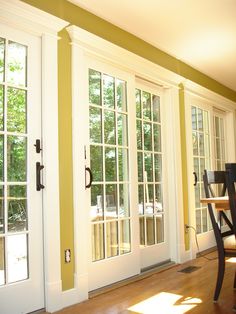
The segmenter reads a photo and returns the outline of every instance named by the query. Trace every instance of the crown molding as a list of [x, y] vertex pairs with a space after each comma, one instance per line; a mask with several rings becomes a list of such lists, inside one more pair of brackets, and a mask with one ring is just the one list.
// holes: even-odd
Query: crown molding
[[45, 33], [50, 34], [55, 36], [58, 32], [69, 24], [69, 23], [65, 21], [50, 14], [40, 10], [19, 0], [0, 0], [0, 22], [8, 25], [9, 26], [17, 28], [27, 32], [31, 34], [40, 36]]

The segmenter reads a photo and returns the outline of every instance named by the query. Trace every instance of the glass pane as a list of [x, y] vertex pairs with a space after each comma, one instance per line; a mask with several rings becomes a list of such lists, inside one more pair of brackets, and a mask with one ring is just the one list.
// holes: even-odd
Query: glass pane
[[197, 234], [201, 233], [201, 210], [196, 210], [196, 226]]
[[[204, 153], [205, 151], [204, 155], [206, 159], [207, 157], [209, 160], [210, 156], [210, 137], [209, 135], [205, 135], [205, 140], [204, 145], [203, 149], [204, 147]], [[207, 162], [206, 163], [207, 165]]]
[[160, 122], [160, 97], [156, 95], [152, 95], [153, 107], [153, 121], [156, 122]]
[[115, 113], [112, 111], [104, 110], [104, 142], [107, 144], [115, 144]]
[[225, 158], [225, 141], [223, 140], [222, 139], [221, 144], [222, 154], [221, 158], [224, 162]]
[[7, 249], [8, 265], [8, 279], [9, 283], [15, 282], [20, 280], [27, 279], [28, 277], [28, 253], [27, 246], [28, 248], [27, 241], [28, 243], [27, 235], [23, 234], [19, 234], [21, 235], [13, 235], [8, 237]]
[[220, 146], [221, 142], [219, 138], [218, 140], [217, 137], [215, 142], [216, 144], [216, 157], [217, 159], [221, 159], [221, 148], [220, 150], [221, 147]]
[[207, 212], [206, 208], [204, 209], [202, 209], [202, 232], [206, 232], [207, 230]]
[[26, 131], [26, 91], [14, 88], [8, 88], [7, 93], [7, 130], [13, 132], [18, 132], [25, 133]]
[[203, 111], [203, 120], [204, 118], [203, 123], [203, 127], [205, 134], [209, 134], [209, 122], [208, 115], [208, 111]]
[[115, 108], [115, 104], [114, 89], [114, 78], [110, 76], [106, 75], [103, 75], [103, 90], [104, 106], [110, 108]]
[[0, 188], [0, 233], [4, 233], [5, 230], [3, 229], [5, 229], [4, 226], [5, 225], [4, 220], [4, 186], [1, 185]]
[[93, 176], [93, 181], [103, 181], [103, 150], [101, 146], [95, 146], [91, 145], [90, 148], [90, 161], [91, 169]]
[[155, 218], [156, 218], [156, 229], [157, 243], [165, 242], [164, 241], [164, 216], [162, 214], [158, 214]]
[[102, 220], [104, 219], [104, 215], [103, 196], [103, 185], [92, 185], [91, 188], [91, 204], [90, 213], [90, 217], [92, 221], [97, 221]]
[[26, 181], [26, 148], [27, 144], [26, 139], [25, 137], [9, 136], [7, 138], [7, 165], [8, 177], [8, 181], [18, 182], [19, 181]]
[[143, 185], [139, 185], [138, 188], [138, 203], [139, 201], [138, 207], [138, 211], [139, 215], [143, 215], [144, 213], [144, 189], [143, 191], [144, 187]]
[[127, 106], [126, 89], [126, 82], [122, 80], [117, 79], [117, 109], [123, 111], [127, 111]]
[[0, 285], [4, 285], [5, 283], [5, 261], [4, 254], [5, 250], [4, 245], [4, 238], [0, 238]]
[[151, 184], [147, 184], [146, 183], [145, 188], [146, 203], [145, 212], [147, 214], [153, 214], [154, 210], [154, 186]]
[[25, 46], [15, 42], [9, 41], [8, 48], [8, 54], [7, 75], [7, 79], [8, 83], [12, 83], [13, 85], [20, 86], [25, 86], [27, 85], [26, 80], [26, 76], [27, 70], [26, 66], [27, 58], [27, 47]]
[[5, 56], [5, 40], [2, 38], [0, 38], [0, 82], [3, 82], [4, 78], [4, 72]]
[[155, 176], [155, 182], [159, 182], [161, 181], [162, 173], [162, 156], [159, 154], [155, 154], [154, 156], [154, 160]]
[[131, 251], [130, 234], [130, 220], [121, 220], [120, 223], [120, 253], [121, 255], [127, 253]]
[[128, 168], [128, 150], [126, 149], [118, 149], [118, 153], [119, 171], [119, 180], [122, 181], [127, 181], [129, 179]]
[[106, 245], [107, 253], [107, 257], [111, 257], [119, 255], [118, 254], [118, 224], [115, 220], [114, 222], [108, 222], [106, 225], [106, 240], [107, 247]]
[[199, 158], [194, 157], [196, 158], [193, 159], [194, 163], [194, 172], [195, 172], [197, 176], [197, 180], [198, 182], [200, 178], [199, 169]]
[[90, 108], [89, 118], [90, 122], [90, 142], [93, 143], [101, 143], [102, 141], [102, 113], [101, 109], [91, 107], [93, 108]]
[[140, 240], [140, 245], [143, 246], [145, 245], [145, 218], [143, 217], [139, 217], [139, 224]]
[[106, 181], [116, 181], [116, 149], [114, 148], [105, 148], [105, 171]]
[[155, 244], [155, 229], [154, 225], [155, 221], [154, 222], [154, 217], [152, 215], [148, 216], [150, 215], [146, 216], [146, 225], [147, 241], [147, 245], [151, 245]]
[[106, 219], [112, 219], [117, 218], [117, 187], [118, 186], [109, 184], [110, 185], [106, 185], [106, 192], [105, 196], [106, 204], [105, 202]]
[[143, 119], [146, 119], [151, 120], [151, 94], [147, 92], [143, 91]]
[[144, 149], [146, 150], [150, 150], [148, 151], [152, 150], [152, 127], [151, 123], [143, 123], [144, 140]]
[[136, 116], [137, 118], [141, 118], [142, 117], [141, 114], [141, 90], [137, 89], [135, 90], [136, 100]]
[[120, 184], [119, 187], [119, 216], [122, 217], [128, 217], [130, 215], [129, 208], [129, 188], [128, 184]]
[[137, 120], [136, 123], [136, 128], [137, 144], [137, 149], [142, 149], [142, 122], [139, 120]]
[[27, 229], [27, 203], [26, 186], [9, 186], [8, 189], [8, 199], [7, 197], [8, 203], [8, 231], [11, 232], [16, 232], [23, 231]]
[[138, 180], [139, 182], [143, 182], [143, 153], [138, 152], [137, 154], [138, 168]]
[[4, 135], [0, 135], [0, 181], [3, 181], [4, 179]]
[[215, 130], [215, 135], [216, 137], [220, 137], [220, 126], [219, 117], [215, 116], [215, 128], [214, 132]]
[[161, 212], [163, 211], [162, 200], [162, 188], [161, 184], [156, 184], [155, 187], [155, 212]]
[[101, 105], [101, 73], [97, 71], [90, 69], [89, 70], [89, 103], [99, 105]]
[[197, 120], [196, 107], [192, 107], [191, 114], [192, 112], [192, 128], [193, 130], [197, 130]]
[[203, 131], [203, 111], [202, 110], [198, 108], [198, 129], [199, 131]]
[[161, 152], [161, 126], [156, 124], [153, 125], [154, 135], [154, 150], [157, 152]]
[[200, 158], [200, 177], [202, 181], [203, 179], [204, 169], [206, 169], [205, 160], [204, 158]]
[[144, 174], [146, 177], [144, 181], [147, 182], [152, 182], [153, 180], [153, 169], [152, 158], [152, 154], [150, 153], [145, 153], [144, 156], [145, 171]]
[[195, 188], [195, 208], [199, 208], [200, 206], [200, 187], [198, 183], [194, 188]]
[[220, 119], [220, 135], [221, 139], [224, 139], [224, 121], [221, 117]]
[[128, 136], [127, 119], [127, 115], [123, 114], [118, 114], [117, 122], [118, 130], [118, 144], [123, 146], [127, 146], [128, 144]]
[[204, 135], [200, 133], [199, 134], [199, 152], [201, 156], [204, 156], [205, 155], [204, 144]]
[[4, 113], [4, 88], [1, 84], [0, 87], [0, 130], [3, 130], [4, 124], [4, 119], [3, 115]]
[[198, 141], [197, 132], [192, 132], [192, 136], [193, 150], [193, 154], [194, 156], [198, 156], [199, 155], [198, 152]]
[[99, 260], [104, 259], [105, 256], [104, 251], [104, 224], [92, 224], [92, 260], [95, 261]]

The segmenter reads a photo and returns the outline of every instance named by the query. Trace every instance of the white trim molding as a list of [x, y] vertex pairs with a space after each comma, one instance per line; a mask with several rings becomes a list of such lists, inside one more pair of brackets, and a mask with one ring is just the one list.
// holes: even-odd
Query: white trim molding
[[21, 1], [17, 0], [0, 0], [0, 22], [9, 26], [21, 29], [21, 30], [31, 34], [40, 36], [43, 34], [48, 33], [57, 36], [57, 32], [58, 32], [69, 24], [69, 23], [52, 15], [42, 11], [36, 8]]
[[58, 77], [57, 70], [58, 66], [57, 57], [57, 48], [58, 32], [69, 24], [69, 23], [22, 2], [17, 0], [0, 0], [0, 22], [6, 25], [20, 30], [26, 33], [37, 36], [41, 38], [42, 68], [42, 79], [41, 83], [42, 89], [42, 133], [44, 173], [43, 179], [45, 186], [43, 193], [43, 206], [44, 259], [45, 281], [45, 307], [47, 312], [53, 312], [62, 308], [61, 266], [60, 261], [60, 218], [59, 195], [58, 138], [58, 87], [57, 83]]
[[67, 27], [67, 30], [73, 43], [83, 49], [87, 56], [92, 55], [90, 56], [96, 57], [102, 61], [109, 62], [125, 71], [135, 74], [136, 77], [140, 77], [143, 79], [150, 80], [150, 82], [155, 83], [163, 87], [176, 87], [177, 89], [179, 83], [183, 82], [183, 77], [170, 71], [127, 50], [112, 43], [76, 26], [71, 26]]

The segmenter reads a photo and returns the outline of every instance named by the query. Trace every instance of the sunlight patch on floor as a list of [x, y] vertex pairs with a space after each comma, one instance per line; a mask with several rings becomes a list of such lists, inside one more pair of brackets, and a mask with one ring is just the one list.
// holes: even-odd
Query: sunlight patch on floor
[[234, 257], [230, 257], [232, 258], [228, 258], [226, 261], [226, 262], [235, 263], [236, 263], [236, 258]]
[[162, 292], [158, 294], [132, 306], [127, 309], [133, 311], [137, 313], [144, 314], [159, 314], [157, 313], [164, 314], [182, 314], [186, 313], [190, 310], [195, 307], [199, 304], [202, 303], [201, 299], [188, 297], [184, 298], [183, 296], [171, 293]]

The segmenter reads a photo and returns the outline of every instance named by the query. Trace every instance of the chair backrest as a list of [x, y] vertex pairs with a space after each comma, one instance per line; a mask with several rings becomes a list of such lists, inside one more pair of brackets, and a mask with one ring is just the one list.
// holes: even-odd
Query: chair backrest
[[232, 221], [233, 228], [235, 236], [236, 236], [236, 193], [235, 189], [236, 177], [236, 163], [227, 163], [225, 164], [226, 172], [226, 183], [229, 199], [230, 208]]
[[[219, 185], [220, 189], [216, 189], [218, 190], [218, 194], [217, 196], [224, 196], [226, 192], [226, 180], [225, 171], [216, 171], [204, 170], [203, 178], [204, 186], [205, 193], [207, 198], [214, 197], [216, 196], [214, 192], [212, 188], [212, 185]], [[212, 225], [218, 249], [222, 251], [224, 248], [220, 224], [218, 220], [221, 220], [220, 215], [218, 215], [217, 220], [214, 212], [213, 207], [211, 203], [208, 203], [208, 210]]]
[[226, 184], [225, 171], [216, 171], [204, 170], [204, 174], [203, 177], [205, 193], [207, 198], [216, 196], [214, 191], [212, 188], [212, 185], [221, 184], [221, 191], [218, 190], [218, 194], [217, 196], [224, 196], [226, 192]]

